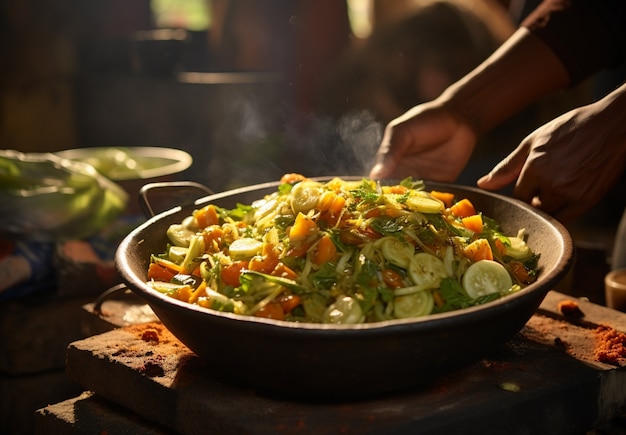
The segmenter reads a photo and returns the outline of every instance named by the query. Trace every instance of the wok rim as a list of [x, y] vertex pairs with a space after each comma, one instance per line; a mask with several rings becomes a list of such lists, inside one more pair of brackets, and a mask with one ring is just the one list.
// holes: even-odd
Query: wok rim
[[[177, 310], [185, 310], [194, 315], [212, 317], [226, 321], [234, 321], [243, 327], [248, 325], [271, 330], [289, 331], [301, 334], [304, 330], [309, 334], [321, 334], [325, 337], [357, 334], [362, 335], [365, 330], [369, 334], [383, 334], [396, 330], [425, 331], [438, 329], [450, 323], [462, 322], [466, 318], [471, 318], [475, 322], [498, 316], [524, 303], [528, 299], [536, 298], [536, 308], [545, 296], [568, 272], [573, 262], [573, 242], [571, 236], [563, 224], [548, 214], [517, 199], [474, 187], [457, 184], [425, 181], [427, 188], [452, 188], [487, 197], [492, 200], [508, 203], [529, 213], [538, 215], [552, 232], [558, 233], [560, 256], [558, 260], [539, 280], [515, 293], [494, 301], [472, 307], [410, 319], [397, 319], [352, 325], [336, 324], [325, 324], [268, 319], [238, 314], [215, 311], [174, 299], [151, 288], [133, 272], [133, 268], [130, 262], [133, 245], [142, 243], [141, 236], [158, 222], [182, 210], [184, 206], [177, 206], [157, 214], [130, 232], [119, 245], [115, 258], [115, 264], [122, 278], [132, 291], [147, 300], [148, 304], [172, 306]], [[278, 186], [280, 182], [274, 181], [229, 190], [206, 196], [194, 201], [194, 207], [238, 194], [264, 190]], [[337, 176], [345, 180], [357, 180], [365, 177], [357, 177]], [[328, 180], [332, 177], [311, 178], [320, 181]], [[395, 182], [392, 180], [380, 180], [381, 184]]]

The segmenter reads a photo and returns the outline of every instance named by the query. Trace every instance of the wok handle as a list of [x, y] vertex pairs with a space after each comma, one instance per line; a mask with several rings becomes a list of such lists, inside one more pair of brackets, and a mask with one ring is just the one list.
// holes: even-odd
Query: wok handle
[[131, 290], [127, 286], [127, 285], [122, 283], [114, 286], [108, 289], [98, 296], [94, 302], [93, 311], [98, 315], [102, 315], [102, 306], [105, 301], [110, 298], [120, 293], [126, 294], [130, 294]]
[[[139, 192], [139, 200], [140, 206], [145, 216], [149, 218], [155, 216], [158, 212], [166, 210], [175, 206], [186, 206], [194, 203], [194, 201], [204, 196], [210, 195], [214, 193], [211, 189], [199, 183], [188, 181], [177, 181], [173, 182], [162, 182], [148, 183], [141, 188]], [[158, 211], [155, 210], [154, 204], [158, 202], [159, 206]]]

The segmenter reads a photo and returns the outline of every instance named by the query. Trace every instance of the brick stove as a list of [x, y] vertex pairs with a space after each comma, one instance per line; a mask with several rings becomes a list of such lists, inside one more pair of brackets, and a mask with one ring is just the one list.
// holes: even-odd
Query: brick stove
[[[417, 390], [348, 402], [317, 402], [276, 396], [231, 383], [208, 371], [201, 361], [157, 321], [125, 326], [72, 343], [68, 348], [66, 370], [69, 377], [86, 389], [79, 397], [42, 408], [36, 414], [37, 432], [49, 434], [96, 433], [266, 434], [329, 433], [460, 434], [464, 433], [503, 434], [549, 433], [553, 434], [584, 433], [621, 424], [619, 419], [626, 409], [626, 375], [623, 358], [612, 364], [599, 362], [594, 355], [598, 323], [626, 333], [626, 314], [556, 292], [550, 292], [537, 312], [518, 335], [496, 353], [467, 368], [439, 378]], [[585, 316], [564, 315], [559, 305], [563, 301], [574, 301]]]

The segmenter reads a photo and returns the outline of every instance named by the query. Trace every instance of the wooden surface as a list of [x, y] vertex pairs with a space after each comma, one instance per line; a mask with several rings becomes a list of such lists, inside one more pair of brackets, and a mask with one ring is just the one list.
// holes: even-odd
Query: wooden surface
[[[572, 297], [551, 291], [540, 308], [520, 333], [494, 354], [465, 369], [434, 379], [432, 383], [414, 391], [355, 402], [319, 403], [271, 396], [221, 380], [218, 373], [210, 373], [199, 359], [158, 323], [149, 323], [121, 328], [73, 343], [68, 347], [67, 372], [71, 379], [117, 406], [115, 413], [126, 412], [166, 431], [188, 434], [220, 433], [247, 434], [317, 433], [368, 434], [447, 434], [584, 433], [620, 415], [626, 407], [626, 375], [620, 364], [601, 363], [594, 357], [598, 325], [605, 324], [619, 331], [626, 331], [626, 315], [579, 299], [575, 300], [584, 317], [564, 316], [559, 309], [559, 303]], [[69, 404], [52, 406], [38, 412], [41, 421], [81, 409], [84, 417], [95, 397], [88, 396]], [[83, 424], [91, 425], [88, 429], [112, 432], [105, 419], [83, 418]], [[242, 361], [242, 370], [257, 370], [262, 377], [262, 367], [255, 367], [254, 361]]]

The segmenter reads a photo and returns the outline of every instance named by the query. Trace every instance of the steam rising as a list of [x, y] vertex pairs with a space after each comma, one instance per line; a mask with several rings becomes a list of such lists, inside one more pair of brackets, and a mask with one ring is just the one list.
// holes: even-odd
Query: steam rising
[[332, 175], [367, 175], [371, 166], [381, 138], [382, 125], [368, 112], [354, 112], [337, 119], [327, 116], [313, 115], [304, 121], [285, 103], [280, 103], [274, 90], [256, 87], [248, 89], [238, 88], [236, 92], [227, 92], [223, 95], [217, 95], [224, 103], [211, 128], [211, 144], [205, 156], [193, 156], [196, 163], [205, 160], [196, 179], [214, 190], [219, 191], [246, 185], [278, 180], [284, 173], [297, 172], [310, 177]]
[[299, 146], [301, 155], [308, 157], [302, 161], [298, 162], [297, 171], [309, 176], [338, 175], [359, 175], [366, 176], [369, 172], [382, 135], [382, 125], [368, 112], [356, 112], [344, 116], [338, 119], [327, 117], [316, 117], [309, 122], [309, 126], [305, 134], [298, 138], [293, 138], [293, 143]]

